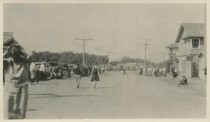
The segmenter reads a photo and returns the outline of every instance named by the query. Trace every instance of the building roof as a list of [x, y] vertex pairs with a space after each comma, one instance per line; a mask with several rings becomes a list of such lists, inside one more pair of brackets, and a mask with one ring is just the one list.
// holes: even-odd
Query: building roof
[[[191, 37], [204, 37], [204, 24], [202, 23], [182, 23], [179, 30], [176, 40], [177, 44], [179, 42], [181, 38], [184, 39]], [[186, 35], [183, 37], [182, 36], [184, 32], [184, 30]]]
[[178, 44], [177, 43], [173, 43], [169, 45], [165, 48], [178, 48]]

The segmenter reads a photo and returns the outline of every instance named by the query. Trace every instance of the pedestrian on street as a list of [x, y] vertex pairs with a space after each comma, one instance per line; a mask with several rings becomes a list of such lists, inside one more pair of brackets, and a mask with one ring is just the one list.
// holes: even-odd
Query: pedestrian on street
[[126, 75], [127, 75], [125, 68], [123, 68], [123, 76]]
[[30, 65], [30, 75], [29, 73], [30, 77], [30, 80], [31, 84], [35, 85], [34, 84], [36, 73], [36, 66], [34, 62], [32, 61]]
[[173, 78], [174, 79], [175, 77], [176, 79], [178, 74], [177, 73], [177, 69], [176, 68], [172, 68], [172, 72], [171, 70]]
[[3, 70], [4, 70], [5, 80], [5, 89], [6, 97], [5, 106], [7, 111], [6, 118], [9, 119], [23, 119], [26, 117], [26, 113], [28, 101], [28, 95], [29, 67], [29, 57], [23, 48], [14, 38], [10, 38], [10, 39], [3, 42], [4, 49], [3, 52], [3, 61], [6, 65]]
[[96, 62], [92, 69], [91, 74], [91, 83], [92, 81], [95, 89], [96, 89], [97, 82], [100, 81], [99, 76], [99, 69], [97, 65], [97, 64]]
[[[39, 69], [40, 73], [41, 80], [46, 80], [47, 78], [45, 72], [45, 66], [44, 62], [42, 62]], [[37, 83], [38, 83], [38, 82], [37, 81]]]
[[141, 75], [143, 75], [143, 67], [141, 65], [139, 73]]
[[80, 83], [82, 74], [82, 70], [80, 65], [78, 63], [77, 66], [74, 71], [76, 77], [77, 87], [78, 89], [80, 87]]

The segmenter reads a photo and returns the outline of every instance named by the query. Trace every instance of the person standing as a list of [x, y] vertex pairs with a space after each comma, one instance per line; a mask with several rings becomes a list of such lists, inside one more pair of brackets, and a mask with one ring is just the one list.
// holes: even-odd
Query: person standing
[[36, 66], [34, 62], [32, 61], [30, 65], [30, 80], [31, 84], [35, 85], [34, 84], [36, 73]]
[[125, 68], [123, 68], [123, 76], [126, 75], [127, 75]]
[[173, 78], [173, 79], [176, 78], [177, 78], [177, 70], [174, 66], [171, 70]]
[[78, 89], [80, 87], [80, 83], [82, 74], [82, 70], [80, 65], [78, 63], [77, 66], [74, 71], [76, 77], [77, 87]]
[[99, 69], [97, 65], [97, 64], [96, 62], [92, 69], [91, 74], [91, 83], [92, 81], [95, 89], [96, 89], [97, 82], [100, 81], [99, 76]]
[[23, 48], [14, 38], [10, 38], [10, 39], [3, 42], [4, 49], [3, 52], [3, 61], [5, 65], [3, 70], [4, 70], [5, 84], [6, 100], [5, 105], [6, 103], [6, 113], [7, 111], [6, 118], [9, 119], [23, 119], [26, 117], [26, 113], [28, 101], [28, 87], [29, 69], [29, 65], [30, 65], [28, 61], [29, 57]]
[[40, 65], [39, 72], [40, 70], [40, 75], [41, 79], [40, 77], [41, 80], [46, 80], [47, 79], [45, 73], [45, 65], [43, 61]]

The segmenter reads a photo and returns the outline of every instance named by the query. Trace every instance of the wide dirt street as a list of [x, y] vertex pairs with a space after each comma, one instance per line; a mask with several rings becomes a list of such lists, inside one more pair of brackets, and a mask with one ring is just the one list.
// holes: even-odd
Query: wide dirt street
[[173, 80], [169, 77], [165, 78], [158, 78], [141, 76], [136, 72], [127, 72], [127, 75], [123, 76], [121, 72], [111, 72], [106, 72], [100, 75], [100, 81], [97, 85], [97, 89], [93, 89], [93, 85], [88, 77], [82, 79], [81, 84], [79, 89], [76, 88], [76, 82], [74, 78], [64, 79], [58, 80], [42, 81], [38, 84], [28, 86], [30, 87], [29, 96], [29, 102], [27, 114], [27, 119], [56, 119], [60, 118], [73, 119], [86, 119], [106, 118], [110, 119], [117, 118], [168, 118], [205, 117], [206, 102], [205, 85], [205, 81], [195, 80], [197, 79], [192, 79], [192, 83], [189, 79], [190, 84], [187, 86], [183, 86], [177, 87], [176, 84], [177, 80]]

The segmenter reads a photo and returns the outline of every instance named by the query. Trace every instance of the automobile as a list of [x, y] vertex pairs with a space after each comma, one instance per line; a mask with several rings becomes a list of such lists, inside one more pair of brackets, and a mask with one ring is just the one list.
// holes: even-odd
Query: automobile
[[52, 78], [51, 67], [49, 63], [47, 62], [34, 62], [36, 67], [36, 74], [35, 79], [39, 81], [40, 80], [48, 80]]
[[52, 78], [55, 79], [53, 78], [60, 79], [64, 79], [70, 77], [71, 77], [71, 71], [73, 70], [72, 65], [70, 65], [68, 64], [55, 61], [50, 61], [49, 64], [50, 64], [52, 68], [51, 73], [52, 71]]

